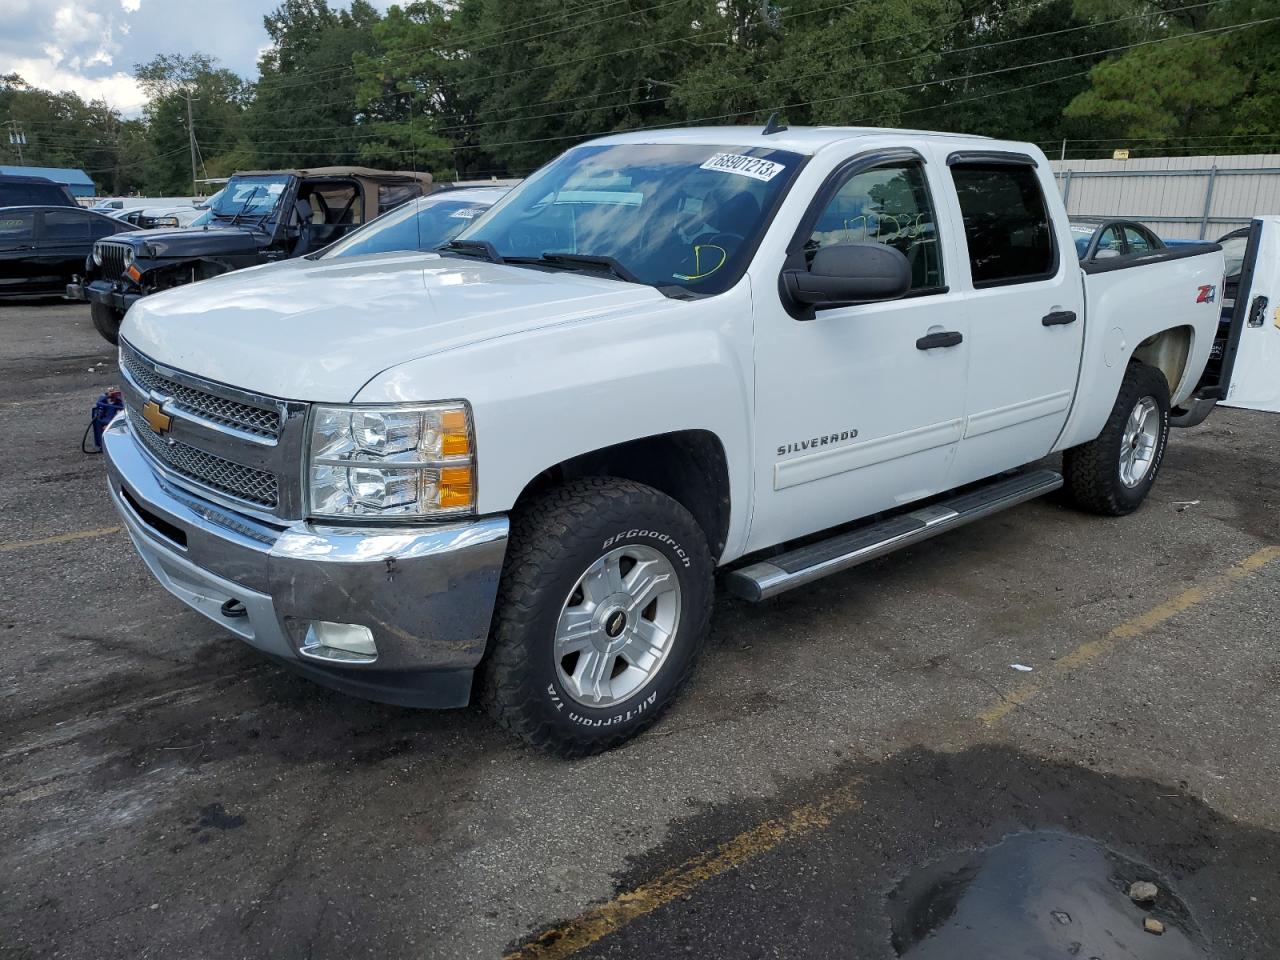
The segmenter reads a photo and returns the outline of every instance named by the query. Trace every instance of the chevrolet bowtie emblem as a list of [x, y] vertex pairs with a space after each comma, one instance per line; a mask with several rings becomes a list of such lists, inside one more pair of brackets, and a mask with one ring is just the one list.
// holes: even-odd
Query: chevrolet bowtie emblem
[[171, 426], [172, 418], [163, 412], [159, 403], [150, 399], [142, 408], [143, 417], [156, 434], [164, 434]]

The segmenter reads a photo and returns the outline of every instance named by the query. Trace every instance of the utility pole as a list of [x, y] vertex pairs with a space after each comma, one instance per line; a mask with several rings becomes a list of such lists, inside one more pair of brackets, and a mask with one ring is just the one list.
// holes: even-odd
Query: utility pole
[[24, 164], [22, 148], [27, 143], [25, 135], [20, 129], [16, 120], [12, 119], [5, 122], [9, 129], [9, 144], [17, 148], [18, 156], [20, 166]]
[[192, 108], [192, 96], [190, 90], [185, 90], [184, 94], [187, 105], [187, 113], [192, 179], [192, 196], [198, 196], [197, 175], [197, 145], [194, 130]]

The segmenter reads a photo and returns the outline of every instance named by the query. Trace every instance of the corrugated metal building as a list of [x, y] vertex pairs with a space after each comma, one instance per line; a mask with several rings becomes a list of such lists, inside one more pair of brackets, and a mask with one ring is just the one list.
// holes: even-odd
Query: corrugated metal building
[[1280, 154], [1172, 157], [1147, 157], [1128, 160], [1072, 160], [1052, 162], [1070, 215], [1085, 217], [1122, 217], [1147, 223], [1163, 238], [1214, 239], [1248, 222], [1254, 215], [1280, 214]]
[[96, 189], [93, 180], [82, 170], [70, 168], [53, 168], [0, 165], [0, 174], [41, 177], [66, 186], [71, 190], [72, 196], [90, 198], [95, 197]]

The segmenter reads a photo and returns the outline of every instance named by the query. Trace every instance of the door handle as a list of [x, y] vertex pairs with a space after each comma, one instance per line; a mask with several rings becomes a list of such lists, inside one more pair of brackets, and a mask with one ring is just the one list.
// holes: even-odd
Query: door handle
[[925, 350], [955, 346], [962, 342], [963, 338], [961, 333], [954, 331], [944, 331], [929, 334], [916, 340], [916, 349]]
[[1249, 327], [1260, 327], [1263, 325], [1269, 302], [1266, 296], [1258, 295], [1252, 302], [1247, 322]]
[[1047, 327], [1057, 325], [1064, 325], [1072, 323], [1077, 319], [1076, 313], [1072, 311], [1054, 311], [1045, 315], [1042, 319], [1042, 324]]

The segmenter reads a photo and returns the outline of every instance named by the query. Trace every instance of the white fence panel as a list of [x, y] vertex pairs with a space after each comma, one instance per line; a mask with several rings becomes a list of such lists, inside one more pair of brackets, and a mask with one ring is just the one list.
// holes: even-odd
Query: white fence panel
[[1165, 238], [1214, 239], [1259, 215], [1280, 214], [1280, 154], [1140, 158], [1126, 161], [1106, 160], [1078, 160], [1052, 162], [1069, 214], [1077, 218], [1122, 217], [1144, 222]]

